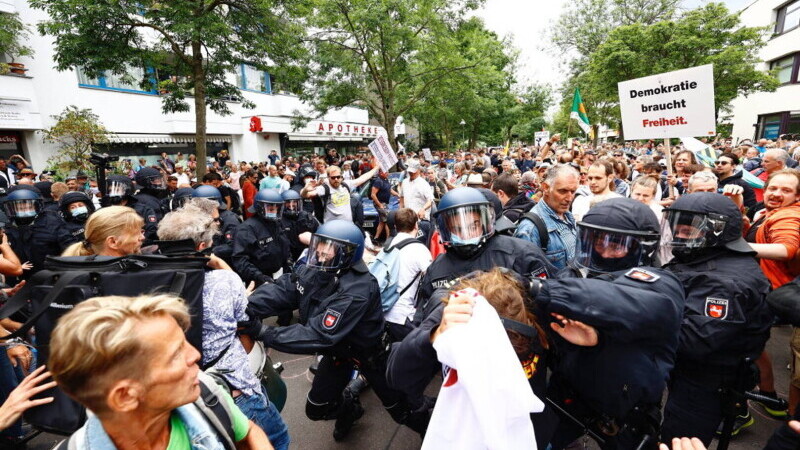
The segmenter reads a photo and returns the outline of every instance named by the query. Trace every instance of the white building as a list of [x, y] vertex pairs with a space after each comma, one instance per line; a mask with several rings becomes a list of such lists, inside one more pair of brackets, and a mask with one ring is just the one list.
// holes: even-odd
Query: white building
[[800, 133], [800, 0], [756, 0], [742, 11], [741, 17], [748, 26], [769, 26], [772, 34], [760, 52], [762, 62], [759, 67], [764, 70], [776, 69], [782, 85], [774, 92], [763, 92], [737, 98], [732, 102], [733, 110], [732, 121], [734, 142], [743, 139], [758, 139], [762, 138], [775, 139], [780, 135], [788, 133]]
[[[36, 23], [48, 19], [43, 11], [31, 9], [26, 0], [0, 0], [0, 13], [19, 13], [22, 20], [33, 28], [28, 44], [36, 51], [32, 57], [21, 58], [15, 62], [24, 64], [24, 74], [0, 75], [0, 154], [7, 158], [16, 153], [22, 154], [38, 170], [44, 169], [47, 160], [56, 149], [52, 145], [44, 144], [40, 130], [50, 128], [55, 122], [51, 116], [61, 113], [69, 105], [91, 109], [114, 135], [110, 146], [104, 150], [122, 157], [138, 158], [144, 157], [152, 164], [161, 152], [194, 154], [195, 123], [193, 105], [191, 112], [162, 114], [162, 100], [157, 91], [145, 92], [137, 85], [130, 85], [113, 76], [90, 79], [75, 70], [59, 72], [53, 68], [54, 49], [51, 37], [40, 36], [34, 29]], [[367, 110], [349, 107], [334, 111], [298, 130], [292, 130], [291, 119], [295, 112], [308, 110], [296, 96], [273, 92], [270, 75], [243, 64], [237, 74], [231, 74], [247, 99], [257, 106], [253, 109], [245, 109], [238, 103], [229, 103], [233, 115], [221, 116], [209, 110], [207, 118], [208, 154], [212, 158], [219, 150], [228, 149], [233, 160], [264, 161], [272, 150], [300, 153], [320, 152], [327, 143], [352, 151], [377, 136], [380, 127], [370, 125]], [[0, 55], [1, 62], [8, 56]]]

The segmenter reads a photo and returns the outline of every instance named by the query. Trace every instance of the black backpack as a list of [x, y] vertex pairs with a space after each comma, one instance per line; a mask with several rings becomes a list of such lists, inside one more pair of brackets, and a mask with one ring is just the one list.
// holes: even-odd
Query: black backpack
[[525, 219], [530, 220], [536, 228], [539, 236], [539, 246], [546, 254], [549, 243], [549, 236], [546, 224], [544, 222], [537, 214], [532, 211], [528, 211], [520, 217], [519, 221], [515, 222], [510, 221], [506, 216], [502, 216], [495, 222], [495, 230], [497, 234], [513, 236], [520, 223]]
[[[202, 295], [207, 259], [198, 257], [169, 257], [157, 255], [131, 255], [122, 257], [91, 256], [83, 257], [47, 257], [44, 269], [33, 275], [22, 289], [13, 296], [0, 310], [0, 319], [6, 318], [19, 311], [26, 309], [28, 318], [20, 329], [4, 338], [23, 337], [32, 327], [36, 326], [36, 345], [39, 366], [48, 361], [50, 336], [59, 318], [79, 303], [93, 297], [114, 295], [133, 296], [149, 293], [171, 293], [184, 299], [191, 315], [191, 325], [186, 333], [188, 341], [202, 352], [202, 330], [203, 314]], [[33, 398], [54, 397], [54, 402], [29, 409], [24, 414], [25, 420], [37, 429], [57, 434], [68, 435], [80, 428], [86, 419], [85, 409], [56, 387], [39, 394]]]

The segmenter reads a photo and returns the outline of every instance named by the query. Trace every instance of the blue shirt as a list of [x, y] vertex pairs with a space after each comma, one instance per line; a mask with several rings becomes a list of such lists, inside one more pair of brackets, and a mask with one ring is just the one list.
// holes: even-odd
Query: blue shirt
[[387, 180], [382, 179], [378, 176], [373, 178], [372, 184], [372, 188], [377, 188], [378, 190], [376, 196], [380, 202], [386, 205], [389, 203], [391, 196], [391, 183]]
[[[549, 241], [545, 252], [549, 261], [559, 269], [565, 268], [568, 262], [574, 259], [577, 245], [577, 228], [575, 220], [571, 212], [567, 211], [562, 220], [543, 199], [530, 210], [542, 219], [548, 230]], [[514, 236], [529, 241], [540, 247], [541, 241], [538, 230], [531, 220], [521, 219]]]

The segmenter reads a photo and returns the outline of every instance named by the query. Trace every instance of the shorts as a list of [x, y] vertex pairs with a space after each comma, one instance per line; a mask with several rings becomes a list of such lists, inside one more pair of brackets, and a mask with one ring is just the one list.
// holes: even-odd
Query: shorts
[[388, 209], [384, 208], [376, 208], [378, 213], [379, 219], [381, 223], [386, 223], [388, 220]]
[[800, 388], [800, 327], [793, 327], [792, 336], [790, 342], [790, 348], [792, 353], [791, 368], [791, 385], [797, 388]]

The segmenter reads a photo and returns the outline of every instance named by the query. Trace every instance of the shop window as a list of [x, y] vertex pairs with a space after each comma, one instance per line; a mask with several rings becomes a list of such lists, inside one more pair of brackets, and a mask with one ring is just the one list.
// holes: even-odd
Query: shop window
[[791, 114], [789, 119], [785, 133], [792, 134], [800, 134], [800, 114]]
[[237, 84], [240, 89], [251, 91], [272, 94], [270, 76], [267, 72], [250, 65], [242, 64], [239, 72], [237, 75]]
[[144, 78], [146, 73], [145, 69], [131, 66], [128, 66], [126, 75], [120, 75], [114, 74], [110, 71], [104, 71], [100, 77], [89, 77], [80, 66], [76, 68], [78, 76], [79, 86], [99, 88], [128, 92], [156, 94], [155, 90], [146, 91], [142, 89], [138, 82]]
[[780, 134], [780, 130], [783, 114], [779, 113], [760, 117], [760, 128], [761, 130], [759, 138], [764, 138], [772, 140], [776, 140]]
[[781, 84], [798, 83], [798, 63], [800, 59], [800, 52], [771, 62], [770, 69], [775, 71], [776, 76]]
[[800, 0], [795, 0], [786, 4], [778, 9], [775, 33], [778, 34], [783, 34], [796, 28], [800, 27]]

